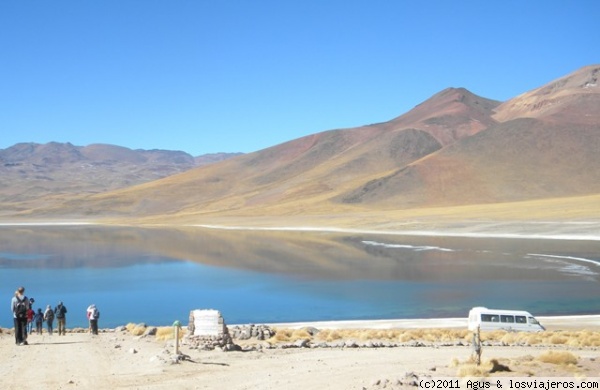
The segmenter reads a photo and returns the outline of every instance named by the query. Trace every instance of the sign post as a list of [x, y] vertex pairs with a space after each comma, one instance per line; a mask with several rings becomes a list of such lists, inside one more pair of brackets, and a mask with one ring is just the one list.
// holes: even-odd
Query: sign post
[[180, 322], [177, 319], [173, 324], [175, 335], [175, 354], [178, 355], [179, 355], [179, 334], [181, 326]]

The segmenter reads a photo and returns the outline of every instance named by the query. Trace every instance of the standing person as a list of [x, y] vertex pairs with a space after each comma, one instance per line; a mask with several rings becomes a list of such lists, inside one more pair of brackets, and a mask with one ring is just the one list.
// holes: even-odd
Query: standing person
[[58, 307], [57, 305], [54, 310], [55, 316], [57, 320], [58, 326], [58, 331], [59, 337], [61, 334], [64, 335], [66, 334], [66, 318], [67, 308], [64, 306], [62, 301], [59, 301]]
[[15, 340], [17, 345], [27, 345], [27, 312], [30, 306], [29, 301], [24, 294], [25, 288], [23, 287], [19, 287], [11, 301], [11, 312], [13, 313], [15, 332]]
[[32, 334], [33, 330], [33, 321], [35, 314], [30, 302], [30, 307], [27, 312], [27, 328], [26, 330], [28, 334]]
[[89, 321], [90, 331], [93, 335], [98, 335], [98, 320], [100, 316], [100, 313], [95, 304], [93, 304], [88, 307], [87, 312], [87, 317]]
[[50, 305], [47, 305], [47, 307], [44, 313], [44, 317], [43, 317], [47, 324], [48, 331], [49, 335], [52, 335], [53, 329], [54, 313]]
[[38, 310], [34, 317], [34, 321], [36, 326], [36, 333], [40, 335], [42, 334], [42, 327], [44, 319], [44, 315], [41, 308], [38, 308]]

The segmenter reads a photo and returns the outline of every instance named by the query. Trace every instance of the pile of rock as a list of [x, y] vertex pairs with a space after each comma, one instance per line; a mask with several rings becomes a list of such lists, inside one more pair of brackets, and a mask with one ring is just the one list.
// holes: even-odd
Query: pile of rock
[[233, 339], [244, 340], [256, 339], [257, 340], [267, 340], [274, 336], [276, 332], [268, 326], [264, 325], [259, 325], [249, 324], [251, 325], [235, 326], [229, 328], [229, 332]]
[[193, 349], [212, 350], [218, 348], [224, 351], [234, 351], [242, 349], [238, 345], [234, 344], [224, 320], [219, 311], [211, 309], [202, 310], [198, 309], [190, 312], [188, 328], [188, 333], [183, 341]]

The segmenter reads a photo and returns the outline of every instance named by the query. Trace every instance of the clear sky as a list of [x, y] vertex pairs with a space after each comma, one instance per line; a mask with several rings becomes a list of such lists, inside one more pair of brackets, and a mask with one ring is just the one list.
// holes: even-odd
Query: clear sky
[[501, 0], [454, 1], [400, 0], [0, 0], [0, 150], [21, 142], [69, 142], [81, 146], [100, 142], [132, 148], [182, 150], [194, 155], [217, 152], [251, 152], [316, 132], [386, 121], [402, 114], [446, 87], [464, 87], [483, 97], [504, 101], [588, 65], [600, 63], [600, 1], [596, 0]]

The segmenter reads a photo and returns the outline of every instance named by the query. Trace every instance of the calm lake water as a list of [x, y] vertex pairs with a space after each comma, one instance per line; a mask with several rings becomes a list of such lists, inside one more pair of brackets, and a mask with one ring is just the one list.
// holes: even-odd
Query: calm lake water
[[68, 308], [67, 327], [87, 326], [85, 312], [88, 305], [95, 302], [101, 312], [100, 327], [112, 327], [130, 322], [144, 322], [155, 325], [170, 325], [175, 319], [187, 324], [190, 309], [209, 308], [221, 310], [227, 324], [360, 319], [391, 319], [445, 317], [465, 317], [471, 307], [480, 305], [495, 308], [526, 309], [537, 315], [600, 314], [600, 242], [594, 241], [421, 237], [304, 232], [220, 231], [200, 228], [170, 229], [82, 226], [0, 226], [0, 296], [5, 297], [5, 311], [0, 317], [0, 327], [12, 327], [9, 300], [18, 286], [26, 286], [26, 296], [35, 298], [35, 308], [54, 307], [61, 299]]

